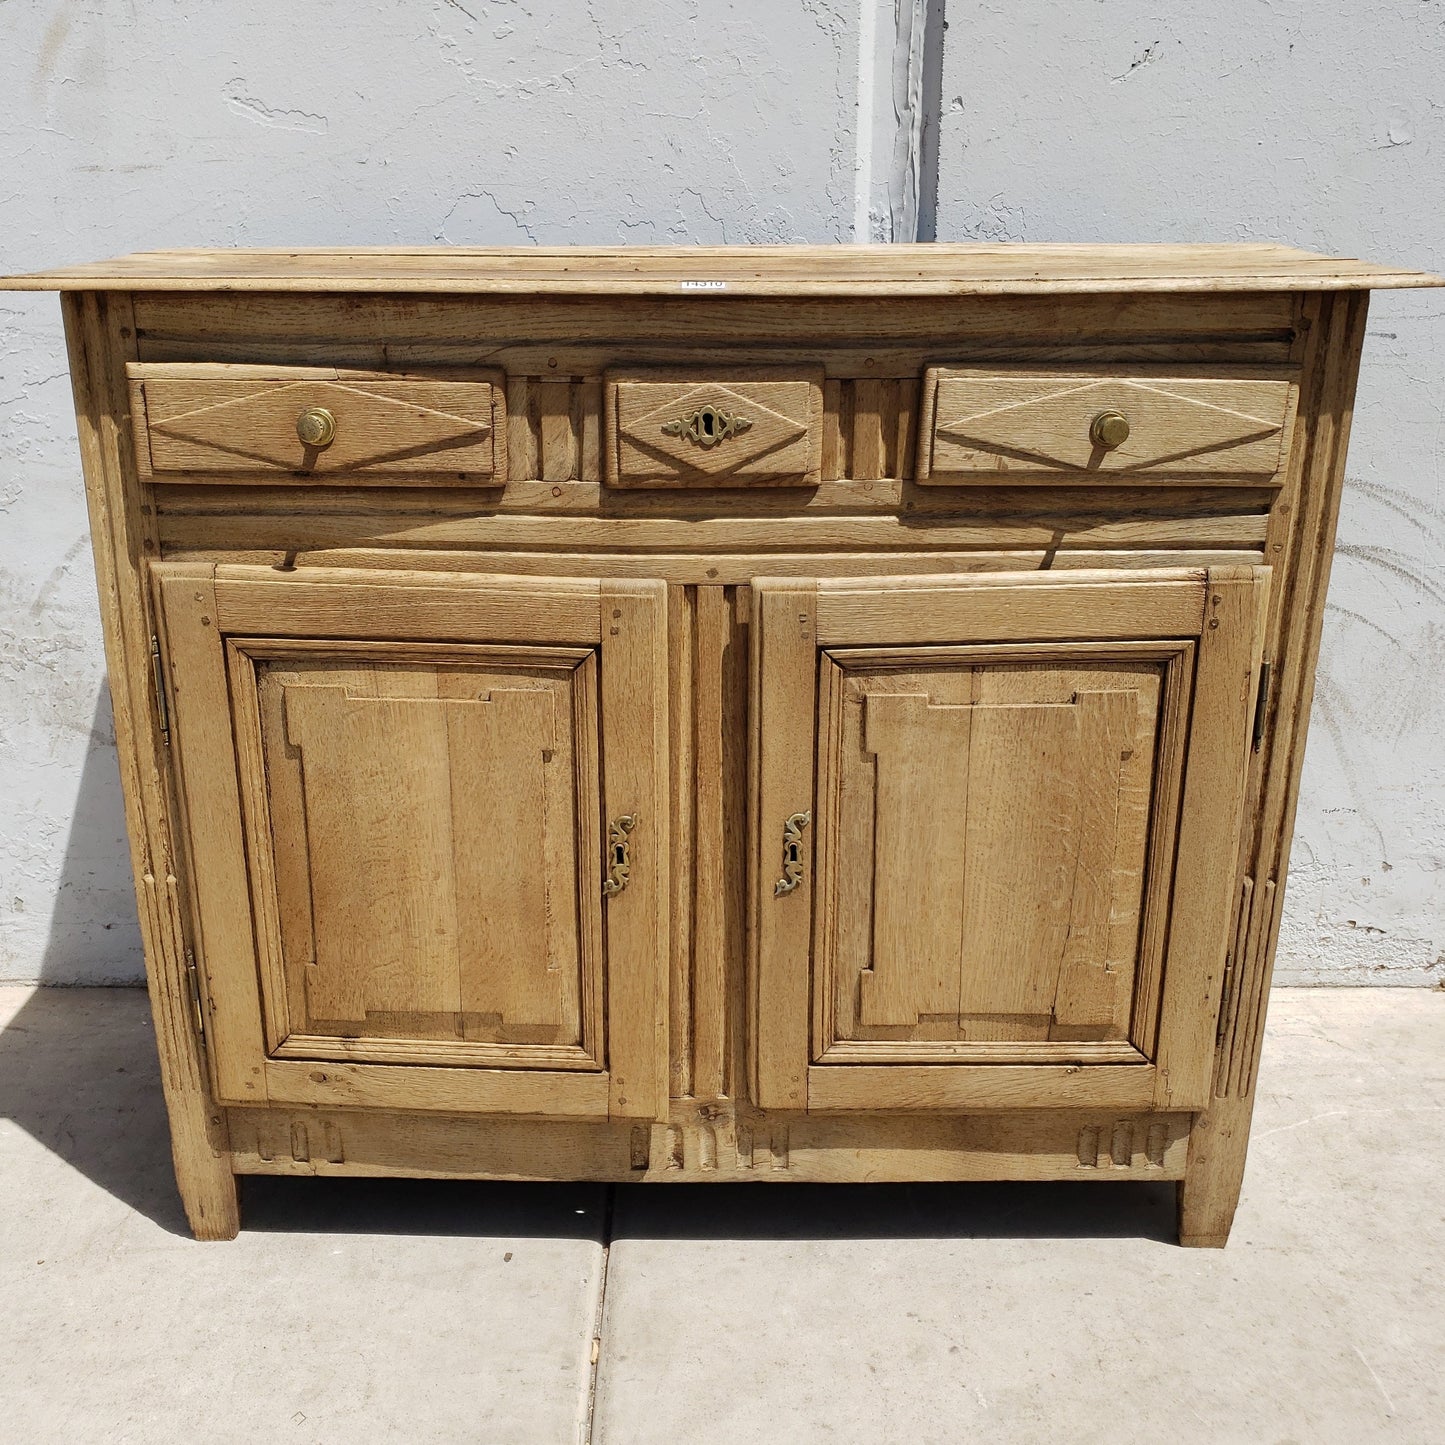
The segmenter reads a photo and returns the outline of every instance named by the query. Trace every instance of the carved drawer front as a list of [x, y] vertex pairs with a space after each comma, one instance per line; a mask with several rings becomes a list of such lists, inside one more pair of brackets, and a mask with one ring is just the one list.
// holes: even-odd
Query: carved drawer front
[[1223, 568], [1206, 572], [1171, 571], [754, 582], [753, 676], [756, 716], [755, 1064], [761, 1105], [812, 1110], [1203, 1106], [1208, 1101], [1214, 1042], [1211, 1020], [1223, 978], [1267, 578], [1265, 569]]
[[260, 474], [269, 482], [294, 477], [354, 484], [374, 478], [392, 485], [503, 485], [506, 480], [505, 384], [501, 371], [394, 376], [316, 368], [268, 368], [217, 365], [132, 365], [128, 367], [141, 475], [159, 480], [208, 480]]
[[606, 484], [618, 487], [673, 487], [813, 486], [820, 482], [822, 461], [823, 373], [820, 369], [775, 369], [721, 372], [611, 371], [606, 376], [607, 432], [605, 446]]
[[1284, 369], [1256, 370], [1224, 376], [1172, 371], [930, 367], [925, 373], [923, 426], [919, 429], [918, 481], [935, 485], [1104, 481], [1183, 485], [1263, 485], [1282, 473], [1296, 401], [1293, 373]]
[[664, 586], [622, 583], [614, 596], [600, 582], [374, 573], [157, 564], [162, 669], [174, 692], [174, 758], [186, 809], [197, 906], [196, 964], [209, 1008], [218, 1094], [224, 1100], [492, 1111], [587, 1117], [653, 1117], [664, 1094], [655, 1033], [664, 943], [665, 771], [652, 714], [665, 715]]

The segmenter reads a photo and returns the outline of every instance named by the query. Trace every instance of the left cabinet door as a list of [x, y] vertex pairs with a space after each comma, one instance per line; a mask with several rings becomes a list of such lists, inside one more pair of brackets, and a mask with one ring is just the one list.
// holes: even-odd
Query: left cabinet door
[[162, 673], [169, 695], [176, 790], [186, 835], [193, 935], [217, 1097], [228, 1104], [306, 1104], [590, 1118], [655, 1118], [666, 1105], [667, 664], [665, 586], [660, 582], [164, 563], [154, 566]]

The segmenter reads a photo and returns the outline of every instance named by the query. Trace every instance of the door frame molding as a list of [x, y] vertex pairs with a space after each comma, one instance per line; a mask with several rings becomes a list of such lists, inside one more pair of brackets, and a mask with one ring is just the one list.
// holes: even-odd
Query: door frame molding
[[[1243, 819], [1250, 729], [1269, 587], [1268, 567], [1230, 566], [1209, 569], [1097, 570], [1029, 574], [1001, 573], [857, 579], [754, 579], [752, 640], [753, 758], [749, 989], [753, 1078], [760, 1107], [797, 1110], [979, 1110], [1027, 1107], [1205, 1108], [1209, 1101], [1214, 1039], [1235, 890], [1233, 866]], [[786, 816], [818, 808], [820, 668], [828, 648], [1156, 642], [1194, 642], [1193, 690], [1184, 713], [1184, 767], [1164, 942], [1158, 1025], [1152, 1063], [819, 1064], [814, 1059], [812, 999], [817, 828], [803, 830], [803, 886], [774, 897], [770, 875], [777, 868], [779, 827]], [[1163, 861], [1151, 835], [1151, 868]]]
[[[159, 644], [173, 721], [172, 773], [185, 843], [191, 942], [196, 956], [216, 1099], [224, 1104], [290, 1104], [513, 1114], [566, 1118], [666, 1118], [667, 1097], [668, 836], [666, 586], [661, 581], [521, 577], [475, 574], [156, 562], [151, 565]], [[629, 887], [604, 905], [607, 1070], [467, 1067], [285, 1059], [267, 1053], [256, 930], [242, 822], [237, 762], [261, 765], [235, 727], [226, 659], [228, 637], [594, 647], [599, 655], [603, 815], [634, 814]], [[600, 889], [603, 862], [598, 848], [595, 868]]]

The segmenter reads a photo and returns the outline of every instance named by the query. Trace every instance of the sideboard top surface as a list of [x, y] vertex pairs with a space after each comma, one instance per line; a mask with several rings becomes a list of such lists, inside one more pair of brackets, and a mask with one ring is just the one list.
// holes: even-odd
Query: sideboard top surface
[[680, 247], [198, 249], [151, 251], [24, 276], [0, 277], [0, 289], [78, 291], [212, 291], [479, 294], [676, 295], [807, 295], [844, 297], [1110, 293], [1124, 291], [1199, 292], [1361, 290], [1445, 285], [1445, 278], [1271, 244], [1025, 245], [927, 243], [875, 245]]

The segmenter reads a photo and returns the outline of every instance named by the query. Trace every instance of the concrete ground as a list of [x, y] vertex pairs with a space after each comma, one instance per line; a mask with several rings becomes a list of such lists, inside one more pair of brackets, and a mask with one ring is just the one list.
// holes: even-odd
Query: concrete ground
[[1445, 1442], [1441, 1341], [1445, 1329], [1445, 992], [1284, 990], [1274, 998], [1250, 1170], [1229, 1249], [1185, 1252], [1172, 1243], [1172, 1188], [1137, 1184], [670, 1188], [255, 1180], [246, 1188], [244, 1233], [231, 1245], [190, 1241], [173, 1187], [146, 1000], [136, 991], [0, 989], [0, 1442], [227, 1445], [231, 1442], [685, 1445], [1072, 1442], [1273, 1442]]

